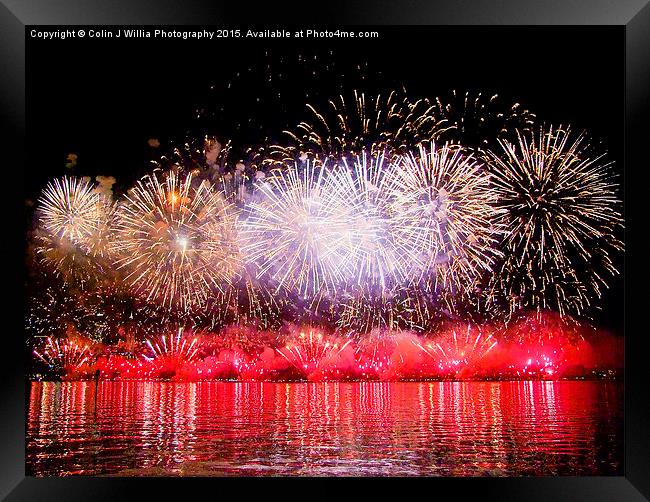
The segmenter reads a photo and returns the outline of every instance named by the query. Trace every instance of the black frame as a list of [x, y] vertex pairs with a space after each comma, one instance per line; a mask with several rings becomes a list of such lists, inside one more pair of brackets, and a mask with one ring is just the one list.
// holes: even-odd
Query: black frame
[[[642, 331], [631, 328], [643, 325], [645, 295], [634, 294], [648, 283], [647, 264], [641, 238], [648, 229], [644, 214], [646, 196], [641, 179], [648, 162], [644, 147], [650, 137], [650, 4], [647, 0], [575, 0], [569, 3], [562, 0], [417, 0], [404, 4], [385, 0], [356, 2], [352, 5], [333, 1], [282, 10], [276, 1], [253, 7], [240, 2], [219, 3], [208, 0], [114, 0], [108, 4], [99, 0], [1, 0], [0, 5], [1, 117], [8, 122], [8, 132], [4, 134], [3, 157], [8, 153], [11, 161], [4, 163], [4, 175], [9, 177], [7, 187], [22, 186], [22, 167], [25, 161], [25, 25], [159, 24], [284, 25], [289, 22], [298, 26], [358, 24], [456, 24], [473, 25], [490, 24], [553, 25], [600, 24], [624, 26], [626, 42], [625, 159], [625, 312], [625, 475], [620, 477], [504, 478], [470, 478], [414, 479], [416, 489], [453, 491], [453, 497], [473, 495], [482, 499], [544, 501], [551, 499], [580, 501], [617, 500], [650, 500], [650, 432], [650, 405]], [[12, 263], [23, 263], [25, 236], [21, 225], [17, 225], [13, 239], [20, 244], [5, 251], [7, 271], [17, 270], [5, 290], [18, 305], [6, 311], [13, 322], [4, 334], [9, 352], [0, 368], [2, 386], [0, 496], [9, 500], [54, 500], [125, 499], [139, 487], [145, 487], [147, 497], [189, 495], [197, 489], [188, 485], [198, 483], [216, 495], [221, 485], [233, 489], [235, 481], [219, 480], [216, 486], [212, 480], [163, 479], [143, 480], [92, 478], [25, 478], [25, 402], [28, 392], [22, 364], [9, 364], [23, 359], [21, 294], [10, 293], [24, 290], [22, 271]], [[278, 490], [277, 481], [252, 480], [250, 487]], [[370, 495], [384, 484], [373, 479], [362, 488]], [[6, 195], [15, 196], [19, 214], [24, 204], [21, 191], [7, 191]]]

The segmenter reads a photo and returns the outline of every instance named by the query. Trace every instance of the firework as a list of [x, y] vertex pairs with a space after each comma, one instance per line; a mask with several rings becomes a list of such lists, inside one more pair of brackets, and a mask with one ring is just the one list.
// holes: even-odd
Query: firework
[[274, 286], [276, 292], [283, 289], [309, 299], [324, 292], [334, 296], [338, 286], [350, 274], [345, 268], [350, 220], [352, 212], [349, 206], [330, 189], [324, 176], [325, 171], [309, 162], [303, 167], [296, 165], [287, 169], [274, 171], [273, 175], [258, 184], [259, 198], [250, 204], [248, 216], [241, 224], [242, 253], [257, 265], [257, 277], [265, 276]]
[[206, 305], [196, 313], [195, 324], [214, 329], [233, 323], [237, 323], [246, 326], [254, 326], [262, 329], [271, 327], [278, 328], [281, 324], [280, 314], [286, 307], [286, 297], [275, 294], [274, 290], [268, 288], [264, 281], [255, 280], [253, 274], [248, 272], [255, 267], [248, 266], [241, 269], [242, 276], [225, 289], [224, 293], [210, 298]]
[[246, 156], [247, 165], [232, 155], [233, 145], [231, 140], [220, 142], [215, 136], [205, 136], [196, 140], [191, 139], [182, 145], [174, 147], [170, 153], [152, 162], [155, 167], [164, 171], [173, 171], [187, 173], [191, 173], [195, 180], [205, 180], [214, 185], [218, 185], [229, 200], [240, 203], [245, 201], [250, 191], [255, 172], [250, 164], [248, 156]]
[[448, 96], [439, 97], [432, 101], [433, 105], [433, 114], [441, 119], [437, 138], [450, 141], [470, 148], [481, 149], [496, 145], [498, 140], [513, 137], [516, 130], [525, 131], [530, 131], [537, 117], [519, 103], [508, 103], [504, 101], [496, 94], [475, 93], [470, 91], [462, 92], [454, 90]]
[[86, 244], [105, 222], [106, 216], [106, 211], [110, 206], [103, 195], [94, 189], [88, 178], [63, 177], [52, 181], [45, 188], [38, 202], [39, 206], [38, 217], [40, 227], [53, 236], [66, 239], [75, 244]]
[[372, 376], [379, 377], [388, 372], [393, 364], [393, 356], [396, 351], [397, 343], [396, 332], [384, 329], [374, 329], [359, 340], [355, 347], [355, 358], [359, 373], [364, 377]]
[[121, 247], [121, 257], [117, 262], [118, 268], [126, 270], [125, 280], [137, 292], [148, 300], [156, 299], [167, 308], [177, 307], [184, 311], [203, 304], [213, 295], [222, 294], [236, 275], [239, 264], [237, 242], [235, 238], [235, 224], [236, 218], [222, 192], [214, 190], [206, 180], [193, 184], [193, 174], [180, 175], [172, 171], [159, 178], [156, 174], [145, 177], [129, 193], [119, 208], [119, 220], [116, 231]]
[[357, 338], [354, 347], [355, 375], [364, 379], [397, 380], [428, 377], [433, 375], [430, 370], [429, 358], [421, 344], [421, 337], [410, 331], [397, 331], [382, 329], [374, 329], [366, 335]]
[[96, 341], [107, 339], [116, 328], [109, 316], [105, 315], [104, 304], [114, 302], [115, 298], [104, 290], [97, 295], [92, 287], [82, 292], [69, 289], [64, 282], [53, 286], [41, 285], [36, 294], [29, 298], [26, 320], [29, 332], [36, 337], [50, 336], [56, 334], [60, 336], [67, 334], [69, 330], [86, 334], [92, 339]]
[[391, 212], [390, 193], [386, 188], [391, 179], [392, 168], [384, 165], [384, 155], [374, 156], [364, 151], [351, 162], [344, 158], [342, 164], [329, 173], [330, 189], [334, 197], [349, 208], [348, 217], [343, 235], [344, 248], [342, 266], [351, 273], [347, 284], [353, 288], [366, 287], [375, 290], [380, 294], [401, 283], [408, 277], [409, 269], [407, 262], [410, 255], [409, 245], [397, 237], [394, 216]]
[[491, 188], [490, 176], [479, 161], [457, 149], [446, 144], [438, 149], [433, 141], [429, 146], [421, 145], [417, 154], [404, 156], [393, 171], [387, 189], [390, 200], [390, 211], [393, 216], [394, 239], [401, 243], [402, 261], [410, 265], [408, 269], [404, 266], [403, 277], [415, 284], [421, 283], [434, 292], [442, 290], [454, 296], [461, 293], [471, 291], [483, 274], [492, 270], [495, 259], [500, 253], [495, 246], [499, 229], [495, 222], [499, 211], [495, 209], [496, 194]]
[[604, 162], [603, 155], [592, 155], [584, 135], [573, 136], [569, 129], [541, 128], [533, 138], [519, 132], [517, 144], [500, 140], [500, 154], [490, 152], [491, 166], [494, 176], [494, 188], [498, 193], [498, 206], [506, 211], [500, 214], [499, 220], [507, 230], [502, 245], [504, 259], [497, 273], [493, 276], [492, 287], [495, 294], [504, 297], [511, 313], [522, 308], [552, 309], [563, 315], [569, 313], [582, 315], [591, 304], [593, 297], [600, 297], [607, 277], [618, 273], [609, 253], [624, 249], [617, 237], [622, 225], [615, 185], [610, 171], [611, 163]]
[[62, 339], [56, 339], [48, 337], [43, 348], [39, 350], [35, 349], [33, 354], [51, 368], [68, 373], [90, 362], [94, 354], [89, 344], [76, 341], [68, 338]]
[[301, 329], [288, 340], [285, 346], [277, 349], [277, 352], [289, 362], [298, 372], [307, 377], [311, 375], [317, 370], [322, 370], [328, 365], [332, 365], [337, 356], [350, 344], [350, 340], [344, 340], [329, 336], [314, 328], [310, 328]]
[[148, 339], [146, 343], [151, 353], [143, 357], [150, 361], [159, 361], [163, 360], [167, 361], [186, 362], [192, 361], [198, 355], [198, 345], [195, 337], [186, 337], [183, 333], [183, 328], [179, 328], [177, 334], [167, 335], [162, 335], [155, 339]]
[[101, 217], [98, 222], [95, 232], [88, 237], [84, 243], [83, 247], [85, 252], [97, 262], [107, 264], [111, 262], [115, 256], [115, 237], [114, 232], [116, 220], [115, 215], [116, 204], [106, 195], [102, 195], [99, 202], [101, 209], [100, 211]]
[[[561, 376], [585, 376], [596, 374], [610, 374], [622, 364], [621, 340], [599, 333], [600, 347], [591, 344], [557, 315], [542, 317], [542, 321], [534, 314], [522, 317], [517, 324], [482, 326], [460, 322], [449, 323], [441, 330], [420, 335], [413, 332], [375, 329], [365, 335], [349, 336], [329, 333], [318, 327], [289, 327], [288, 332], [259, 331], [239, 326], [232, 326], [217, 333], [185, 332], [181, 329], [174, 333], [149, 337], [145, 344], [132, 343], [127, 346], [100, 346], [71, 333], [60, 339], [50, 338], [34, 355], [67, 378], [89, 376], [99, 369], [101, 378], [169, 379], [194, 381], [206, 379], [292, 381], [298, 378], [312, 381], [361, 379], [382, 380], [472, 378], [505, 379], [546, 379]], [[613, 356], [608, 352], [616, 347], [618, 352]]]
[[433, 112], [436, 108], [424, 100], [411, 101], [403, 93], [394, 91], [382, 96], [371, 97], [355, 90], [351, 99], [347, 99], [342, 95], [328, 102], [328, 106], [320, 111], [310, 104], [306, 105], [312, 116], [313, 122], [306, 121], [299, 124], [294, 131], [284, 131], [289, 140], [287, 145], [273, 145], [268, 162], [281, 162], [294, 161], [300, 158], [312, 158], [337, 162], [346, 155], [359, 155], [365, 150], [377, 155], [386, 150], [395, 154], [406, 151], [420, 142], [430, 140], [436, 137], [440, 124]]
[[562, 374], [582, 374], [587, 366], [597, 366], [593, 349], [586, 340], [594, 331], [592, 327], [568, 316], [561, 316], [557, 313], [532, 311], [534, 312], [520, 312], [515, 320], [502, 328], [500, 348], [504, 354], [495, 360], [506, 360], [497, 371], [520, 378], [529, 378], [533, 377], [549, 378]]
[[417, 288], [395, 287], [381, 294], [367, 287], [354, 290], [350, 289], [341, 294], [338, 300], [336, 322], [338, 328], [355, 333], [362, 334], [378, 329], [398, 330], [402, 329], [421, 330], [429, 324], [436, 312], [436, 302], [427, 291]]
[[438, 371], [444, 375], [457, 375], [468, 367], [476, 366], [485, 356], [497, 346], [497, 339], [488, 333], [484, 333], [479, 326], [468, 324], [464, 327], [455, 325], [436, 336], [431, 340], [422, 342], [420, 346], [424, 352], [434, 360]]
[[66, 281], [42, 276], [30, 286], [28, 297], [26, 316], [26, 327], [31, 336], [36, 337], [53, 336], [58, 338], [67, 334], [71, 330], [95, 342], [120, 343], [119, 341], [133, 337], [139, 340], [173, 324], [178, 325], [178, 319], [174, 319], [166, 310], [154, 304], [147, 304], [140, 302], [124, 287], [118, 282], [94, 283], [92, 287], [80, 288]]
[[[545, 342], [542, 335], [557, 332], [555, 328], [522, 327], [522, 341], [508, 332], [502, 343], [473, 323], [483, 321], [512, 323], [522, 311], [556, 311], [563, 317], [586, 314], [616, 270], [615, 252], [622, 251], [620, 205], [609, 163], [593, 152], [584, 135], [573, 135], [568, 129], [542, 128], [532, 132], [535, 116], [517, 104], [506, 104], [497, 96], [454, 92], [450, 98], [412, 101], [399, 92], [370, 97], [355, 91], [352, 99], [341, 96], [320, 110], [308, 105], [313, 118], [288, 132], [286, 145], [253, 145], [235, 160], [231, 143], [208, 137], [189, 142], [155, 163], [159, 169], [141, 179], [117, 205], [110, 196], [114, 178], [98, 177], [99, 188], [86, 179], [64, 177], [48, 184], [39, 199], [33, 249], [38, 262], [63, 279], [40, 288], [28, 316], [29, 329], [37, 336], [53, 336], [37, 358], [55, 361], [69, 349], [73, 367], [75, 349], [56, 341], [68, 325], [97, 341], [127, 340], [132, 352], [147, 355], [125, 365], [131, 374], [218, 375], [232, 377], [291, 374], [314, 379], [316, 374], [401, 378], [408, 374], [422, 376], [434, 366], [433, 376], [475, 375], [489, 354], [497, 374], [527, 374], [529, 368], [558, 371], [563, 364], [548, 349], [579, 346], [566, 340]], [[212, 353], [202, 359], [206, 347], [182, 334], [153, 337], [180, 325], [211, 331]], [[293, 331], [285, 344], [257, 338], [275, 332], [288, 322], [312, 327]], [[243, 329], [241, 337], [224, 328], [233, 323]], [[510, 357], [496, 362], [507, 344]]]
[[112, 246], [112, 234], [114, 219], [114, 204], [109, 195], [94, 188], [88, 178], [72, 178], [64, 177], [53, 181], [46, 186], [39, 200], [38, 223], [34, 238], [36, 256], [56, 273], [69, 280], [74, 280], [82, 285], [92, 280], [102, 277], [110, 261]]
[[210, 136], [206, 136], [196, 139], [191, 139], [179, 146], [174, 146], [170, 152], [153, 161], [153, 165], [157, 168], [166, 171], [174, 170], [179, 171], [193, 172], [195, 176], [202, 174], [209, 178], [214, 177], [213, 181], [217, 181], [216, 177], [225, 171], [229, 159], [228, 155], [231, 150], [231, 142], [227, 141], [223, 144], [214, 137]]
[[202, 336], [205, 341], [204, 348], [210, 348], [214, 351], [215, 346], [221, 349], [240, 349], [248, 355], [253, 356], [262, 351], [265, 346], [269, 346], [277, 339], [277, 334], [260, 330], [240, 324], [230, 324], [219, 330], [218, 334], [207, 332]]
[[63, 278], [66, 282], [79, 285], [83, 289], [87, 289], [88, 285], [94, 283], [102, 277], [101, 264], [95, 260], [77, 244], [65, 237], [59, 237], [53, 236], [37, 228], [33, 238], [33, 250], [35, 258], [56, 276]]

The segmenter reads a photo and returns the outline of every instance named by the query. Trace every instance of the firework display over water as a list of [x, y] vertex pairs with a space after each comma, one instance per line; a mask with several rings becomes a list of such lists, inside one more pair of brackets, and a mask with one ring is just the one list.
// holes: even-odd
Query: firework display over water
[[[213, 69], [194, 54], [179, 72], [200, 77], [182, 84], [182, 94], [167, 95], [182, 78], [176, 74], [153, 96], [175, 102], [176, 115], [159, 123], [153, 117], [136, 135], [139, 147], [120, 151], [109, 137], [61, 131], [44, 144], [57, 146], [33, 157], [39, 164], [31, 180], [27, 339], [33, 375], [72, 378], [292, 380], [516, 379], [612, 376], [621, 370], [622, 339], [606, 330], [618, 314], [607, 291], [619, 287], [623, 253], [622, 175], [616, 141], [564, 102], [549, 107], [561, 90], [521, 84], [519, 89], [507, 78], [469, 77], [471, 65], [455, 71], [421, 60], [425, 48], [421, 43], [399, 63], [391, 59], [399, 49], [387, 41], [367, 53], [349, 54], [340, 45], [249, 47], [244, 58], [225, 53]], [[145, 67], [157, 68], [162, 56], [150, 55]], [[53, 158], [59, 167], [45, 170], [40, 161]], [[491, 68], [496, 75], [508, 68], [502, 61]], [[443, 70], [453, 75], [430, 79]]]

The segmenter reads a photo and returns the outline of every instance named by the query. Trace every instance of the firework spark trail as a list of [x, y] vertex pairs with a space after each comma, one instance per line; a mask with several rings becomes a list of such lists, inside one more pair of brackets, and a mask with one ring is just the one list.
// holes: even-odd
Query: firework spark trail
[[232, 141], [226, 141], [222, 144], [213, 136], [204, 136], [199, 138], [192, 138], [181, 145], [173, 148], [170, 154], [164, 155], [152, 162], [156, 169], [164, 171], [175, 171], [182, 170], [193, 173], [197, 177], [201, 175], [216, 183], [224, 173], [229, 160], [229, 155], [232, 149]]
[[340, 329], [358, 333], [368, 333], [375, 329], [400, 330], [398, 329], [422, 330], [433, 317], [433, 310], [429, 296], [426, 291], [417, 288], [395, 287], [381, 294], [369, 287], [360, 287], [355, 289], [350, 288], [338, 298], [336, 326]]
[[533, 138], [520, 133], [516, 144], [500, 140], [501, 154], [490, 153], [495, 188], [499, 196], [499, 206], [506, 210], [499, 219], [507, 230], [502, 245], [505, 257], [500, 270], [493, 278], [494, 294], [505, 294], [511, 313], [521, 308], [554, 309], [563, 315], [569, 313], [583, 315], [594, 297], [600, 297], [606, 284], [604, 275], [614, 275], [618, 272], [609, 253], [623, 249], [623, 243], [616, 237], [622, 226], [615, 184], [610, 170], [611, 164], [603, 161], [603, 155], [592, 155], [584, 134], [573, 136], [569, 129], [541, 128]]
[[474, 93], [469, 91], [463, 92], [453, 90], [450, 95], [438, 97], [433, 101], [433, 114], [440, 119], [440, 128], [437, 138], [450, 141], [480, 151], [484, 148], [496, 145], [499, 139], [514, 137], [516, 130], [529, 132], [536, 121], [536, 116], [519, 103], [505, 104], [497, 94]]
[[93, 355], [88, 344], [81, 345], [74, 341], [69, 339], [61, 340], [48, 337], [45, 346], [41, 351], [34, 349], [34, 354], [46, 364], [52, 368], [60, 368], [66, 371], [70, 371], [81, 366], [90, 361]]
[[144, 356], [148, 361], [163, 360], [161, 359], [174, 360], [178, 362], [190, 362], [198, 355], [198, 347], [196, 337], [189, 340], [184, 336], [182, 326], [175, 335], [171, 335], [168, 339], [164, 334], [152, 342], [150, 338], [146, 343], [150, 349], [152, 354], [151, 356]]
[[356, 345], [354, 354], [357, 362], [359, 372], [363, 375], [383, 376], [389, 370], [392, 363], [392, 357], [396, 350], [397, 345], [396, 338], [398, 333], [385, 329], [376, 329], [370, 331], [367, 335], [360, 339]]
[[346, 155], [360, 155], [365, 150], [376, 156], [385, 151], [397, 153], [408, 149], [422, 141], [435, 139], [441, 123], [433, 113], [436, 107], [425, 100], [410, 101], [402, 92], [393, 91], [384, 96], [380, 94], [373, 98], [355, 89], [352, 99], [347, 101], [343, 95], [328, 101], [328, 105], [322, 112], [308, 103], [307, 108], [313, 116], [313, 122], [300, 122], [294, 131], [284, 131], [289, 141], [289, 145], [272, 145], [269, 162], [281, 162], [294, 161], [301, 156], [338, 162]]
[[169, 156], [163, 156], [152, 163], [158, 169], [165, 171], [171, 171], [191, 173], [194, 180], [204, 180], [214, 185], [218, 185], [224, 194], [226, 199], [235, 203], [243, 203], [247, 199], [249, 187], [252, 177], [250, 159], [246, 159], [248, 166], [241, 162], [232, 162], [230, 158], [233, 146], [230, 140], [219, 142], [215, 136], [205, 136], [197, 139], [192, 139], [180, 146], [175, 147]]
[[209, 314], [211, 328], [231, 322], [237, 322], [245, 325], [254, 324], [264, 328], [277, 327], [281, 324], [280, 319], [280, 314], [286, 307], [286, 298], [275, 294], [274, 290], [270, 290], [265, 281], [256, 280], [253, 272], [249, 274], [248, 267], [244, 267], [241, 272], [241, 276], [225, 289], [224, 294], [212, 298], [204, 310]]
[[478, 362], [497, 346], [497, 340], [490, 334], [486, 334], [477, 326], [467, 325], [465, 329], [454, 326], [451, 330], [447, 330], [430, 341], [419, 344], [421, 349], [438, 364], [439, 369], [445, 372], [458, 371]]
[[329, 364], [332, 364], [335, 358], [351, 343], [350, 339], [343, 341], [323, 334], [323, 333], [312, 328], [308, 328], [299, 331], [297, 335], [292, 337], [285, 346], [277, 349], [277, 353], [287, 360], [293, 367], [301, 373], [307, 376]]
[[150, 300], [157, 298], [168, 308], [177, 306], [183, 310], [189, 310], [193, 307], [203, 305], [212, 294], [222, 294], [237, 272], [240, 262], [235, 236], [235, 217], [222, 193], [215, 190], [205, 180], [193, 186], [191, 173], [183, 177], [173, 171], [163, 175], [162, 182], [156, 174], [145, 177], [129, 193], [119, 208], [119, 220], [116, 232], [120, 241], [122, 256], [117, 262], [118, 268], [127, 270], [126, 281], [138, 292]]

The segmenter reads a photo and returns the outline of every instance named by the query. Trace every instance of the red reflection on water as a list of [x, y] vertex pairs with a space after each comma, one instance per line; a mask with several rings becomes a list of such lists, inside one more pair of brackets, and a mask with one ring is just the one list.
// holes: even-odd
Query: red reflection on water
[[90, 382], [32, 383], [27, 438], [27, 472], [32, 475], [105, 474], [132, 475], [430, 475], [461, 476], [488, 475], [585, 475], [622, 473], [622, 384], [611, 382], [456, 382], [258, 383], [224, 382], [177, 383], [167, 382], [100, 382], [97, 388]]

